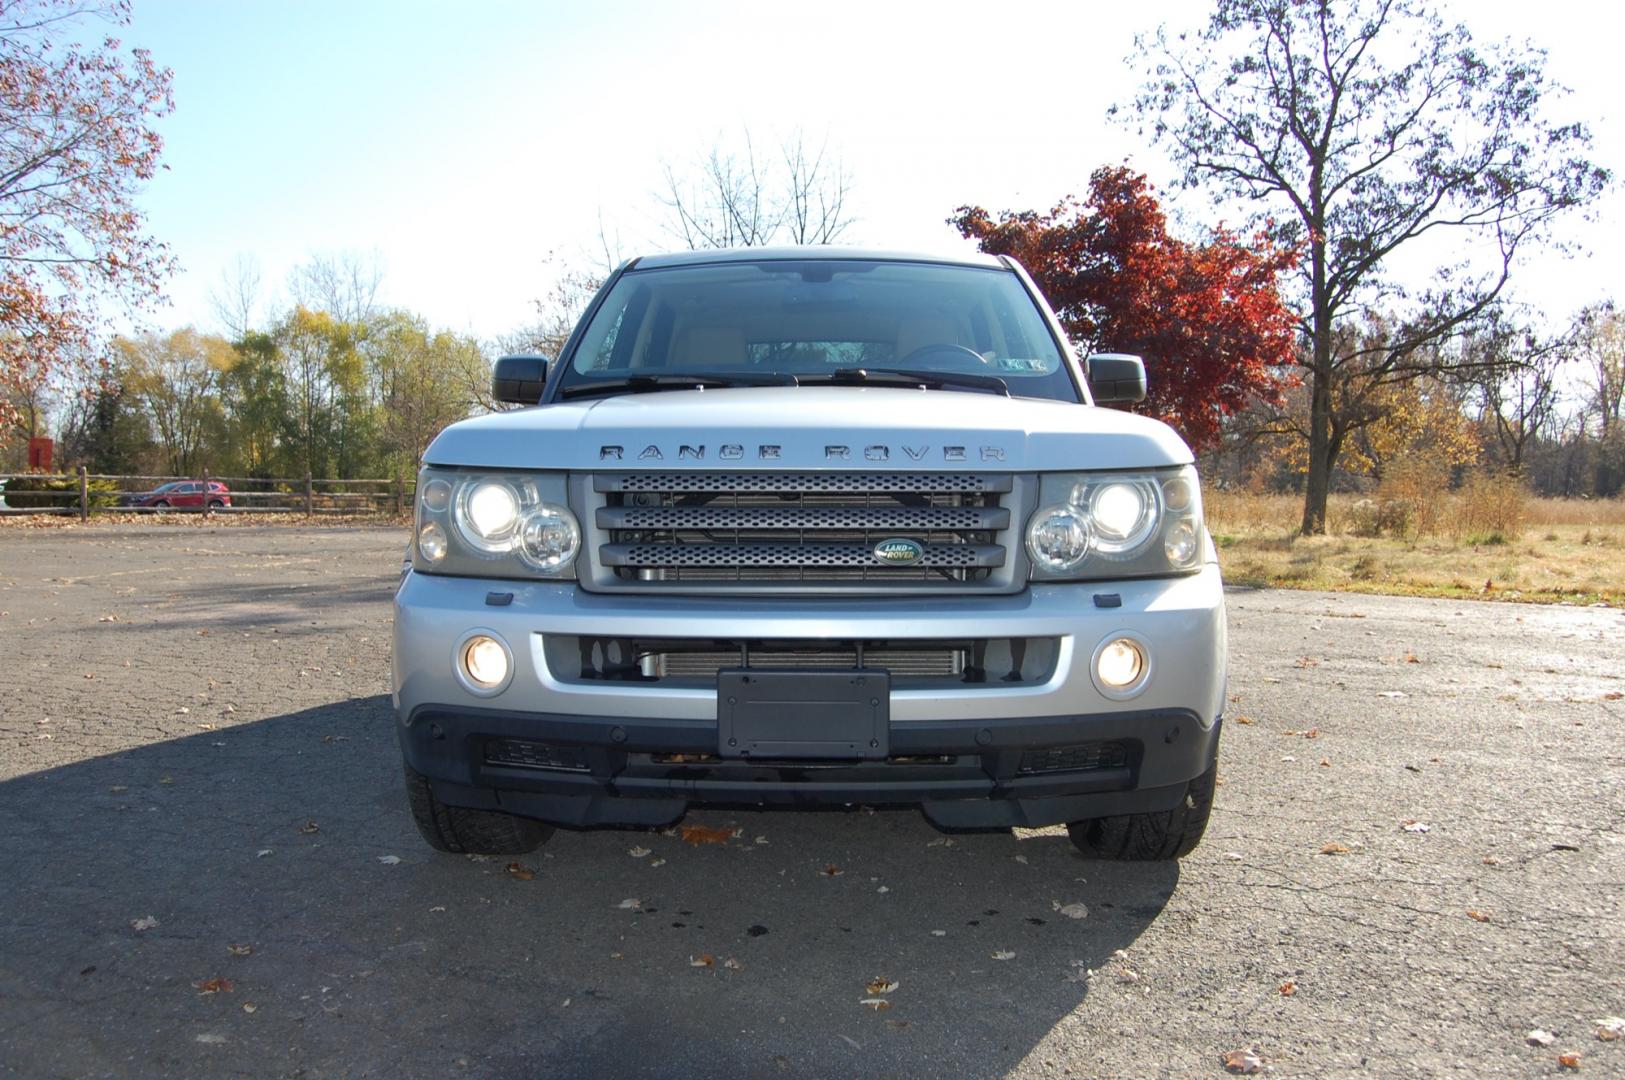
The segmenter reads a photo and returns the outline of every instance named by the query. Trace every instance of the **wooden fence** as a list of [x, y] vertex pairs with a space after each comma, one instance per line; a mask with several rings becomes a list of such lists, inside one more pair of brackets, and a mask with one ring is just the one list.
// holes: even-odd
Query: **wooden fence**
[[[203, 473], [193, 477], [90, 474], [83, 467], [73, 474], [0, 474], [0, 515], [74, 515], [85, 521], [94, 513], [146, 514], [181, 513], [208, 515], [274, 514], [331, 515], [404, 515], [412, 509], [416, 478], [330, 480], [326, 479], [223, 477]], [[156, 489], [171, 483], [202, 485], [189, 493], [163, 493]], [[169, 500], [195, 498], [206, 491], [208, 495], [198, 506], [176, 506]], [[225, 484], [227, 491], [209, 491], [211, 483]], [[17, 506], [7, 498], [7, 493], [25, 505]], [[171, 502], [165, 506], [152, 505], [160, 501]]]

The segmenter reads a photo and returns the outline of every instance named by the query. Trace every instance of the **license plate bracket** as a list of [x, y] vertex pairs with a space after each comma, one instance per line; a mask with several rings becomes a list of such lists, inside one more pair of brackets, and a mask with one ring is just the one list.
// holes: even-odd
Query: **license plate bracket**
[[725, 758], [875, 760], [889, 756], [890, 673], [882, 669], [842, 670], [782, 670], [756, 668], [718, 670], [718, 755]]

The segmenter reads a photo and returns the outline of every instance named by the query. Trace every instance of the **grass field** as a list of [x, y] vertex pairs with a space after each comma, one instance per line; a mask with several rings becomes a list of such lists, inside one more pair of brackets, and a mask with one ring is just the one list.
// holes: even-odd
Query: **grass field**
[[1296, 531], [1302, 512], [1302, 497], [1208, 491], [1204, 495], [1208, 525], [1219, 548], [1226, 581], [1237, 584], [1379, 593], [1542, 602], [1604, 603], [1625, 608], [1625, 500], [1524, 499], [1515, 513], [1498, 506], [1490, 514], [1469, 495], [1441, 493], [1428, 506], [1431, 531], [1419, 536], [1360, 535], [1360, 510], [1356, 496], [1333, 496], [1328, 513], [1329, 533], [1319, 537], [1300, 537]]

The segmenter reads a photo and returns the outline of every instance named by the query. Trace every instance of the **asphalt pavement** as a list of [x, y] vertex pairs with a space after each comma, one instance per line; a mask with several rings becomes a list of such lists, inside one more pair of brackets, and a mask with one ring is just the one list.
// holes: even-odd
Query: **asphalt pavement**
[[913, 812], [695, 812], [687, 821], [728, 830], [726, 843], [694, 845], [667, 831], [564, 832], [519, 862], [437, 855], [419, 840], [406, 811], [387, 689], [390, 602], [406, 534], [392, 529], [146, 525], [0, 531], [0, 1075], [27, 1077], [943, 1077], [1224, 1076], [1221, 1054], [1250, 1050], [1273, 1076], [1545, 1076], [1577, 1052], [1584, 1075], [1625, 1075], [1625, 1041], [1598, 1038], [1599, 1020], [1625, 1015], [1625, 611], [1236, 589], [1229, 596], [1232, 670], [1215, 811], [1204, 845], [1177, 866], [1084, 862], [1060, 830], [946, 836]]

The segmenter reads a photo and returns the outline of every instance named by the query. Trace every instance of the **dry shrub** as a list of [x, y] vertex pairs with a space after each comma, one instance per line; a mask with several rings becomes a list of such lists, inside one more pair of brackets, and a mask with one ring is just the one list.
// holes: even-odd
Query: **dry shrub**
[[1462, 487], [1457, 498], [1457, 508], [1452, 524], [1452, 532], [1457, 537], [1474, 537], [1505, 542], [1521, 537], [1528, 522], [1527, 495], [1521, 479], [1511, 476], [1480, 473], [1470, 477]]
[[1397, 536], [1414, 537], [1436, 534], [1445, 516], [1447, 500], [1443, 497], [1449, 486], [1451, 466], [1443, 454], [1435, 450], [1408, 456], [1391, 467], [1377, 490], [1376, 497], [1379, 530]]

